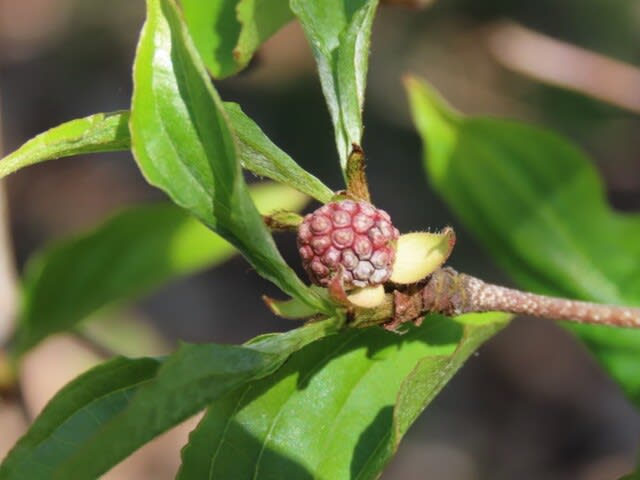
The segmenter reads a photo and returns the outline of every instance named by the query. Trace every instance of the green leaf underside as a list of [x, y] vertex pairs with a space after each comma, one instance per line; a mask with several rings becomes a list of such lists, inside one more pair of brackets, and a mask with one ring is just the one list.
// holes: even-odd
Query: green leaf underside
[[[605, 303], [640, 306], [640, 215], [615, 213], [607, 204], [602, 183], [596, 171], [582, 152], [554, 134], [519, 123], [487, 118], [465, 118], [452, 111], [432, 89], [414, 78], [407, 82], [414, 119], [426, 145], [425, 158], [429, 179], [467, 227], [481, 239], [494, 258], [525, 288], [536, 292]], [[636, 404], [640, 406], [640, 330], [564, 323], [580, 337]]]
[[210, 403], [247, 383], [272, 373], [295, 351], [318, 339], [335, 333], [341, 322], [335, 319], [329, 319], [281, 334], [264, 335], [244, 346], [206, 344], [200, 345], [182, 344], [176, 353], [162, 361], [151, 359], [115, 359], [93, 369], [73, 381], [56, 395], [0, 467], [0, 480], [75, 479], [94, 479], [151, 439], [198, 412]]
[[288, 0], [234, 0], [207, 2], [199, 0], [181, 0], [186, 24], [197, 48], [206, 66], [214, 78], [222, 78], [232, 75], [245, 68], [260, 45], [294, 17], [289, 8]]
[[[49, 335], [73, 328], [82, 320], [100, 308], [118, 301], [128, 300], [165, 282], [223, 262], [237, 252], [231, 245], [178, 207], [168, 204], [133, 207], [115, 215], [93, 231], [56, 243], [37, 254], [30, 260], [23, 279], [23, 301], [18, 323], [14, 354], [20, 355]], [[261, 212], [268, 213], [278, 209], [299, 210], [306, 204], [306, 197], [282, 185], [262, 184], [250, 188], [251, 195]]]
[[328, 308], [295, 274], [286, 264], [280, 255], [270, 234], [250, 198], [243, 179], [233, 137], [221, 102], [204, 69], [173, 2], [165, 0], [148, 0], [147, 5], [148, 15], [140, 37], [134, 68], [134, 91], [130, 126], [134, 156], [148, 181], [166, 192], [174, 202], [191, 212], [206, 225], [238, 248], [261, 275], [272, 281], [287, 293], [304, 301], [322, 311]]
[[336, 143], [343, 172], [345, 171], [347, 158], [353, 143], [360, 145], [363, 131], [362, 120], [362, 111], [368, 64], [369, 47], [372, 24], [378, 2], [377, 0], [290, 0], [291, 9], [299, 20], [311, 45], [318, 67], [321, 83], [335, 130]]
[[183, 450], [183, 463], [178, 479], [217, 479], [294, 478], [299, 479], [376, 478], [395, 451], [402, 436], [408, 427], [473, 351], [501, 327], [506, 316], [497, 314], [484, 314], [465, 326], [445, 317], [429, 316], [421, 328], [413, 328], [403, 337], [389, 333], [378, 327], [350, 331], [318, 341], [293, 355], [277, 373], [235, 391], [211, 405], [205, 417], [191, 435], [189, 443]]
[[17, 150], [0, 161], [0, 178], [10, 174], [22, 168], [38, 163], [53, 159], [81, 154], [125, 150], [129, 147], [129, 133], [128, 128], [129, 112], [123, 112], [101, 113], [63, 123], [37, 136], [27, 142]]

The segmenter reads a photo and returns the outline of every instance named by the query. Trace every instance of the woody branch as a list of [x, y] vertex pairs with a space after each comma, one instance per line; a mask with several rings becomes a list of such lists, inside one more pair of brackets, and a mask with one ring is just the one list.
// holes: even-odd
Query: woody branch
[[640, 328], [640, 308], [625, 307], [599, 304], [534, 294], [487, 283], [475, 277], [457, 272], [453, 268], [445, 267], [434, 272], [424, 284], [407, 291], [397, 290], [387, 296], [383, 305], [374, 310], [362, 310], [354, 313], [354, 326], [382, 324], [387, 328], [393, 330], [403, 323], [412, 322], [419, 324], [425, 314], [433, 313], [451, 316], [467, 313], [476, 313], [493, 311], [525, 315], [554, 320], [569, 320], [581, 323]]

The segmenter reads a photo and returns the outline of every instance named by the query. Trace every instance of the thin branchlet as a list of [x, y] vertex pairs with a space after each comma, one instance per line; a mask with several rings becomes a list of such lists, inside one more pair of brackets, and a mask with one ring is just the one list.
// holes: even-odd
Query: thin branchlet
[[540, 318], [556, 320], [569, 320], [582, 323], [624, 327], [640, 328], [640, 308], [606, 305], [534, 294], [487, 283], [470, 275], [458, 273], [454, 269], [447, 267], [435, 271], [425, 283], [405, 291], [396, 290], [386, 295], [384, 303], [374, 310], [356, 310], [352, 316], [354, 326], [366, 326], [376, 324], [382, 324], [390, 330], [395, 330], [399, 325], [409, 322], [420, 324], [425, 314], [433, 313], [453, 316], [466, 313], [501, 312], [532, 316]]
[[635, 308], [591, 303], [530, 293], [486, 283], [476, 278], [463, 274], [459, 274], [460, 280], [469, 296], [466, 307], [466, 311], [500, 311], [543, 318], [561, 320], [570, 320], [581, 323], [600, 324], [621, 327], [640, 327], [640, 308]]

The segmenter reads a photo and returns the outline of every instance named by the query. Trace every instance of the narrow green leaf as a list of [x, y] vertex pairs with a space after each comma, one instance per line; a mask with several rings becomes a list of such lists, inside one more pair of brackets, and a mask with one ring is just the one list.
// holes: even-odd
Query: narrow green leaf
[[200, 411], [210, 403], [252, 381], [268, 375], [278, 369], [293, 352], [318, 339], [336, 332], [339, 322], [333, 318], [281, 334], [264, 336], [245, 346], [217, 345], [211, 344], [196, 345], [182, 344], [178, 351], [166, 360], [153, 380], [141, 386], [123, 410], [102, 424], [101, 428], [79, 445], [71, 456], [66, 456], [52, 478], [59, 479], [89, 480], [96, 478], [151, 439]]
[[302, 319], [312, 317], [316, 313], [305, 304], [296, 299], [282, 300], [276, 300], [268, 297], [264, 297], [265, 302], [274, 314], [283, 318], [292, 319]]
[[147, 19], [142, 31], [134, 66], [134, 91], [130, 126], [134, 156], [148, 181], [166, 192], [174, 202], [191, 212], [205, 224], [239, 249], [261, 275], [272, 281], [287, 293], [301, 299], [321, 311], [329, 309], [295, 274], [286, 264], [280, 255], [270, 234], [250, 199], [242, 174], [234, 140], [221, 102], [209, 79], [172, 1], [166, 0], [147, 0]]
[[181, 0], [185, 19], [195, 45], [210, 73], [216, 78], [223, 78], [236, 73], [247, 65], [260, 45], [293, 18], [287, 0], [233, 0], [206, 2], [199, 0]]
[[224, 104], [226, 112], [236, 134], [239, 155], [243, 167], [259, 176], [263, 176], [288, 185], [310, 196], [323, 203], [328, 203], [334, 195], [333, 191], [312, 175], [302, 168], [290, 157], [273, 143], [264, 133], [241, 109], [239, 105], [228, 102]]
[[[19, 356], [49, 335], [73, 328], [82, 320], [99, 309], [114, 302], [128, 300], [170, 280], [225, 261], [237, 251], [231, 245], [181, 209], [169, 204], [134, 207], [115, 215], [93, 231], [56, 243], [35, 255], [29, 262], [22, 283], [23, 297], [18, 322], [13, 354]], [[253, 198], [261, 212], [266, 214], [280, 209], [299, 210], [306, 204], [307, 198], [283, 185], [261, 184], [250, 189]]]
[[66, 122], [43, 133], [26, 142], [23, 146], [0, 161], [0, 179], [24, 167], [49, 160], [83, 154], [127, 149], [129, 145], [129, 136], [128, 127], [129, 113], [124, 112], [100, 113], [87, 117]]
[[[73, 120], [44, 132], [26, 143], [19, 149], [0, 161], [0, 178], [27, 166], [54, 159], [89, 153], [129, 150], [131, 146], [128, 124], [129, 112], [124, 111], [107, 114], [96, 114], [87, 118]], [[224, 106], [236, 138], [239, 158], [242, 166], [257, 175], [291, 186], [323, 203], [331, 200], [333, 192], [318, 179], [303, 169], [290, 157], [273, 143], [256, 124], [241, 109], [239, 105], [225, 101]]]
[[378, 0], [290, 0], [291, 8], [301, 23], [306, 35], [310, 42], [317, 62], [321, 83], [334, 126], [337, 148], [343, 172], [346, 168], [346, 162], [353, 143], [360, 145], [363, 131], [362, 116], [367, 71], [371, 28]]
[[[415, 123], [425, 142], [425, 164], [432, 183], [469, 229], [477, 235], [495, 259], [525, 288], [537, 292], [605, 303], [640, 306], [640, 215], [615, 213], [607, 204], [602, 183], [596, 171], [583, 153], [559, 137], [541, 129], [513, 122], [487, 118], [465, 118], [452, 111], [430, 87], [414, 78], [407, 82]], [[636, 404], [640, 406], [640, 331], [635, 330], [565, 323], [583, 340]]]
[[103, 425], [126, 408], [134, 393], [154, 377], [160, 365], [159, 361], [151, 358], [131, 359], [117, 358], [94, 368], [77, 378], [62, 389], [46, 407], [0, 465], [0, 480], [50, 480], [53, 476], [53, 472], [88, 439], [92, 437]]
[[421, 328], [412, 328], [404, 337], [389, 333], [378, 327], [350, 331], [323, 339], [298, 352], [274, 375], [252, 383], [213, 403], [201, 423], [191, 434], [189, 443], [183, 450], [183, 463], [178, 479], [219, 479], [296, 478], [359, 479], [376, 478], [393, 454], [401, 437], [412, 422], [473, 351], [503, 325], [504, 315], [488, 314], [480, 316], [485, 322], [469, 323], [465, 326], [445, 317], [429, 316]]

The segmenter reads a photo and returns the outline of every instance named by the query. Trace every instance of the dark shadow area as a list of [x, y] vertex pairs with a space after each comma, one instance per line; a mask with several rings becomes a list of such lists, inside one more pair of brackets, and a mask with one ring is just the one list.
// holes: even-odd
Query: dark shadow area
[[[215, 456], [216, 460], [210, 463], [210, 473], [212, 479], [243, 479], [258, 478], [270, 480], [294, 479], [299, 480], [314, 480], [314, 475], [305, 466], [295, 459], [260, 442], [239, 423], [231, 421], [221, 437], [216, 438], [211, 444], [212, 449], [211, 456]], [[266, 466], [259, 470], [260, 476], [255, 478], [257, 464]]]
[[375, 471], [375, 466], [382, 467], [385, 463], [386, 455], [389, 451], [389, 446], [393, 424], [394, 407], [389, 406], [381, 409], [367, 428], [363, 431], [357, 444], [354, 450], [351, 465], [351, 479], [366, 478], [360, 476], [366, 471]]

